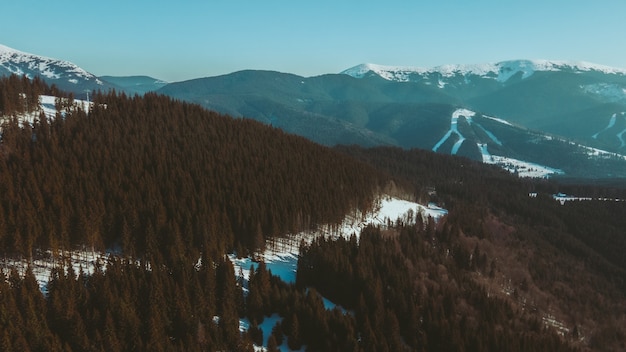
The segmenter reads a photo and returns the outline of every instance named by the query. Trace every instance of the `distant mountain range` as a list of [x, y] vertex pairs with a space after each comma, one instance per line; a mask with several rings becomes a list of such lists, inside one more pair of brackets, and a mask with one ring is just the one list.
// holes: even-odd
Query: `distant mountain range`
[[306, 77], [270, 71], [247, 70], [224, 75], [167, 84], [151, 77], [97, 77], [68, 62], [45, 58], [0, 46], [0, 74], [25, 74], [30, 77], [38, 75], [61, 88], [79, 94], [87, 90], [103, 90], [114, 89], [132, 94], [154, 91], [236, 117], [245, 117], [255, 119], [326, 145], [357, 144], [365, 146], [386, 145], [433, 150], [437, 152], [454, 154], [498, 165], [523, 176], [561, 175], [567, 177], [599, 178], [626, 177], [626, 70], [582, 62], [534, 60], [518, 60], [478, 65], [446, 65], [428, 69], [361, 64], [337, 74]]
[[100, 76], [99, 78], [104, 81], [111, 83], [117, 86], [122, 88], [125, 92], [130, 93], [144, 94], [144, 93], [157, 90], [168, 84], [167, 82], [147, 76]]
[[[558, 175], [589, 178], [606, 177], [626, 177], [625, 147], [626, 121], [626, 71], [587, 63], [519, 60], [494, 64], [443, 66], [431, 69], [399, 68], [368, 64], [356, 66], [341, 73], [307, 78], [289, 74], [264, 71], [243, 71], [225, 75], [169, 84], [158, 92], [238, 117], [247, 116], [325, 144], [395, 145], [405, 148], [419, 148], [454, 154], [497, 164], [521, 175]], [[540, 168], [546, 173], [535, 173]]]
[[15, 74], [29, 77], [40, 76], [50, 85], [54, 84], [61, 89], [73, 93], [77, 96], [83, 97], [86, 92], [97, 90], [106, 91], [113, 89], [130, 93], [136, 93], [140, 94], [163, 87], [167, 82], [145, 76], [121, 77], [108, 76], [98, 77], [90, 73], [73, 63], [67, 61], [50, 58], [23, 52], [0, 44], [0, 76]]

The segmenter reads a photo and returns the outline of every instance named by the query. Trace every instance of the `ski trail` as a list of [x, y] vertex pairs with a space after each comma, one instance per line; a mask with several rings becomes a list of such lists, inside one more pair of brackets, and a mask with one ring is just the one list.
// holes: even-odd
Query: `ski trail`
[[477, 145], [481, 153], [483, 163], [490, 164], [494, 163], [494, 160], [491, 154], [489, 153], [487, 144], [486, 143], [480, 144], [482, 143], [477, 143]]
[[592, 138], [597, 139], [597, 138], [599, 134], [612, 128], [616, 123], [617, 118], [617, 114], [615, 113], [612, 115], [607, 127], [593, 135]]
[[447, 132], [438, 143], [432, 149], [435, 153], [441, 145], [451, 136], [452, 132], [451, 128], [450, 130], [447, 131]]
[[626, 128], [619, 133], [617, 135], [618, 139], [619, 139], [621, 144], [619, 148], [622, 148], [626, 146], [626, 142], [623, 135], [626, 133]]
[[441, 146], [453, 133], [457, 135], [459, 139], [453, 146], [451, 152], [452, 155], [456, 155], [462, 144], [465, 140], [465, 137], [459, 132], [458, 127], [458, 119], [463, 116], [467, 121], [471, 123], [471, 117], [475, 115], [475, 112], [465, 109], [458, 109], [453, 112], [451, 119], [451, 124], [450, 128], [447, 132], [436, 144], [432, 149], [435, 153]]
[[465, 141], [465, 138], [461, 135], [459, 133], [460, 138], [459, 139], [453, 146], [451, 152], [452, 155], [456, 155], [463, 142]]
[[503, 145], [501, 141], [491, 132], [484, 128], [481, 124], [477, 123], [474, 124], [479, 127], [492, 141], [500, 146], [502, 146]]

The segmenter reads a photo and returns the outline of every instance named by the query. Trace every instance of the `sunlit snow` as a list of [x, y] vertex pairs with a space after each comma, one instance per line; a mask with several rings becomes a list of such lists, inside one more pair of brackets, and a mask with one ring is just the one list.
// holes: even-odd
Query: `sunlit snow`
[[48, 78], [58, 79], [62, 76], [67, 76], [72, 83], [78, 83], [78, 79], [87, 80], [97, 79], [95, 76], [76, 65], [70, 62], [27, 53], [0, 44], [0, 67], [3, 67], [12, 73], [19, 75], [23, 75], [24, 71], [15, 65], [26, 65], [29, 70], [33, 70]]
[[[608, 74], [626, 74], [626, 69], [617, 68], [580, 61], [536, 60], [512, 60], [495, 63], [442, 65], [431, 68], [424, 68], [412, 66], [391, 66], [368, 63], [349, 68], [341, 73], [362, 79], [368, 72], [373, 72], [383, 78], [389, 80], [403, 82], [409, 81], [413, 75], [425, 77], [435, 72], [445, 78], [460, 76], [474, 75], [496, 80], [500, 82], [504, 82], [521, 73], [521, 79], [528, 78], [538, 71], [561, 71], [565, 70], [582, 71], [596, 71]], [[441, 89], [446, 86], [445, 82], [439, 80], [438, 85]]]
[[496, 165], [512, 173], [514, 173], [523, 178], [546, 178], [552, 175], [565, 174], [562, 170], [529, 162], [507, 157], [492, 155], [489, 153], [487, 144], [477, 144], [482, 154], [482, 159], [483, 163]]

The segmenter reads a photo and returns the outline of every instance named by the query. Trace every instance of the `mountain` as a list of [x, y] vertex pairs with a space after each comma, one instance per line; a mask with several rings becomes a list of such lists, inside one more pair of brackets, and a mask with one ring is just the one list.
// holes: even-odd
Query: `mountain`
[[[97, 77], [69, 62], [47, 58], [0, 46], [0, 75], [23, 74], [29, 77], [40, 76], [48, 83], [81, 97], [86, 91], [115, 89], [130, 94], [142, 94], [153, 91], [178, 99], [199, 104], [206, 108], [237, 117], [251, 118], [325, 145], [398, 146], [406, 149], [417, 148], [458, 155], [489, 163], [494, 163], [521, 176], [549, 176], [596, 178], [626, 177], [626, 70], [583, 62], [535, 60], [514, 60], [491, 64], [463, 65], [446, 65], [433, 68], [397, 67], [368, 64], [359, 65], [337, 74], [305, 77], [279, 72], [247, 70], [224, 75], [167, 84], [154, 78], [143, 76], [120, 77], [110, 76]], [[458, 111], [470, 111], [472, 116], [462, 115]]]
[[104, 81], [111, 83], [123, 88], [127, 92], [132, 93], [143, 94], [151, 91], [155, 91], [168, 84], [169, 83], [158, 79], [147, 76], [100, 76], [99, 78]]
[[59, 89], [76, 94], [78, 96], [83, 96], [86, 91], [100, 90], [105, 91], [114, 88], [121, 89], [115, 85], [105, 81], [90, 73], [75, 64], [70, 62], [27, 53], [5, 46], [0, 44], [0, 76], [5, 76], [13, 74], [21, 75], [25, 75], [30, 78], [35, 76], [39, 76], [47, 83], [56, 85]]
[[[464, 107], [502, 118], [529, 128], [550, 133], [616, 152], [626, 152], [622, 144], [620, 135], [626, 126], [626, 119], [618, 121], [605, 131], [614, 114], [619, 115], [626, 110], [626, 70], [584, 62], [553, 61], [541, 60], [516, 60], [492, 64], [474, 65], [448, 65], [427, 69], [407, 67], [397, 67], [365, 64], [343, 71], [344, 74], [359, 78], [375, 76], [394, 82], [408, 82], [423, 85], [435, 86], [442, 92], [462, 101]], [[601, 135], [595, 132], [604, 131]]]
[[616, 68], [585, 62], [538, 60], [512, 60], [496, 63], [465, 65], [443, 65], [428, 69], [424, 68], [405, 66], [389, 66], [373, 64], [362, 64], [343, 71], [342, 73], [358, 78], [366, 77], [370, 72], [388, 80], [402, 82], [420, 82], [426, 79], [441, 78], [441, 84], [437, 81], [438, 85], [442, 86], [446, 84], [446, 80], [453, 77], [466, 77], [475, 76], [494, 80], [503, 83], [518, 75], [523, 79], [531, 76], [536, 72], [572, 72], [576, 73], [589, 72], [596, 72], [606, 74], [626, 74], [626, 69]]
[[[34, 118], [28, 125], [10, 117], [2, 125], [0, 149], [0, 273], [6, 278], [0, 281], [0, 346], [3, 351], [84, 351], [89, 350], [134, 351], [254, 351], [266, 346], [268, 350], [349, 351], [624, 351], [626, 347], [626, 216], [626, 190], [595, 185], [564, 185], [551, 181], [522, 180], [492, 166], [462, 158], [415, 149], [347, 146], [327, 148], [250, 119], [235, 119], [158, 94], [131, 97], [113, 92], [93, 94], [90, 110], [63, 105], [71, 100], [49, 96], [55, 118]], [[442, 126], [428, 143], [439, 152], [460, 154], [480, 148], [483, 161], [518, 143], [528, 143], [531, 134], [508, 121], [449, 104], [413, 103]], [[365, 89], [361, 80], [341, 74], [302, 82], [292, 75], [266, 74], [265, 79], [286, 93], [303, 84], [320, 97], [355, 98], [364, 93], [371, 99], [402, 91], [398, 86]], [[0, 79], [0, 112], [36, 112], [45, 101], [34, 98], [51, 90], [40, 81], [12, 76]], [[406, 111], [380, 102], [381, 116]], [[536, 132], [537, 143], [557, 140]], [[255, 94], [254, 82], [249, 80], [248, 94]], [[319, 111], [332, 108], [320, 99]]]
[[[480, 65], [450, 65], [427, 69], [382, 66], [370, 64], [360, 65], [338, 74], [330, 74], [307, 78], [278, 72], [248, 70], [225, 75], [169, 84], [157, 92], [179, 99], [197, 103], [207, 108], [235, 116], [252, 118], [303, 136], [323, 144], [393, 145], [408, 149], [417, 148], [458, 155], [499, 165], [522, 176], [560, 175], [570, 177], [600, 178], [626, 176], [626, 141], [626, 70], [586, 63], [520, 60]], [[454, 116], [456, 111], [469, 111], [472, 116], [462, 115]], [[546, 172], [535, 173], [538, 167]]]

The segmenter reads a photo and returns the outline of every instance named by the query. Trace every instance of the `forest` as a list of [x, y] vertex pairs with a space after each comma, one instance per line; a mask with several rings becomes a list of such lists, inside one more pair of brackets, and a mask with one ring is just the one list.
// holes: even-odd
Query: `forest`
[[[31, 270], [22, 275], [12, 268], [1, 268], [6, 280], [0, 280], [0, 351], [251, 351], [269, 334], [267, 349], [275, 352], [280, 346], [311, 351], [551, 351], [624, 350], [626, 346], [626, 263], [622, 254], [626, 248], [626, 202], [588, 201], [561, 205], [547, 195], [563, 190], [626, 199], [626, 189], [616, 186], [561, 184], [554, 181], [521, 180], [501, 170], [461, 158], [422, 151], [383, 147], [365, 149], [354, 146], [325, 147], [250, 119], [236, 119], [155, 94], [129, 96], [114, 92], [94, 92], [88, 111], [73, 103], [73, 97], [36, 79], [13, 76], [0, 79], [0, 256], [35, 258], [49, 250], [54, 254], [81, 248], [118, 253], [89, 274], [63, 265], [52, 271], [45, 293], [41, 291]], [[407, 224], [397, 221], [384, 228], [368, 227], [359, 238], [319, 239], [300, 248], [296, 284], [286, 284], [260, 263], [244, 283], [225, 254], [250, 255], [262, 249], [268, 239], [285, 236], [321, 225], [340, 223], [348, 213], [370, 211], [379, 195], [389, 193], [422, 202], [435, 201], [450, 211], [444, 219]], [[49, 119], [38, 107], [39, 95], [57, 96], [57, 116]], [[284, 318], [270, 331], [261, 331], [257, 325], [274, 313]], [[555, 316], [567, 326], [567, 334], [546, 324], [545, 316]], [[343, 305], [348, 311], [326, 310], [321, 296]], [[247, 331], [240, 331], [239, 322], [244, 317], [252, 323]], [[32, 123], [23, 121], [27, 114], [35, 115]], [[529, 191], [541, 194], [536, 198], [528, 197]]]

